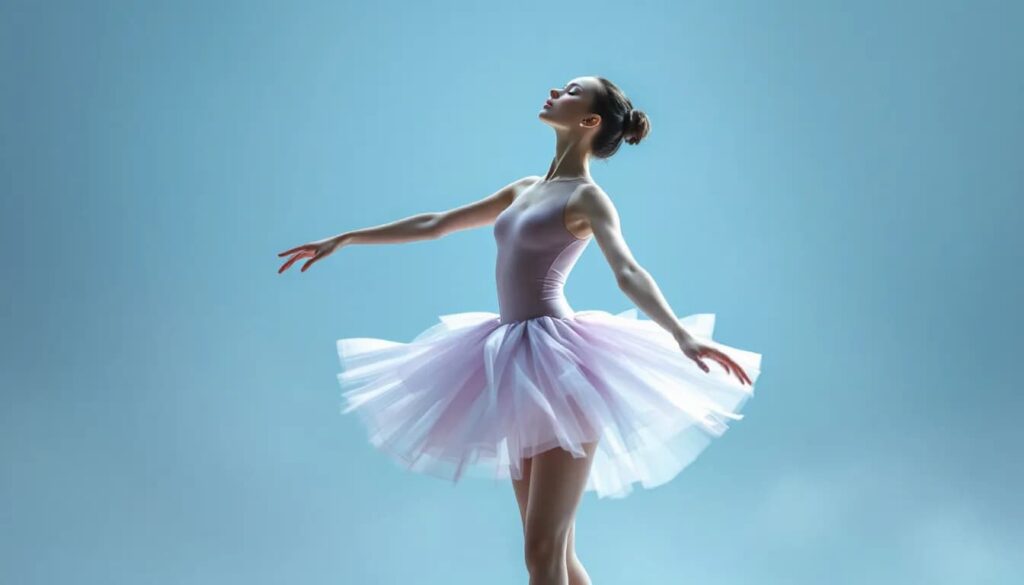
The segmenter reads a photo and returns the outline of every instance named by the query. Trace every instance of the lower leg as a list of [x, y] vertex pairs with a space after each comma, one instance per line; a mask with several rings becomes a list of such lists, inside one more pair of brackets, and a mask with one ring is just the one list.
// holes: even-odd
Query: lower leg
[[553, 541], [544, 539], [535, 539], [526, 543], [526, 557], [529, 574], [529, 585], [569, 585], [566, 557], [566, 545], [567, 541], [564, 534]]
[[574, 542], [575, 522], [573, 522], [569, 532], [566, 550], [566, 563], [568, 575], [568, 581], [569, 585], [591, 585], [591, 581], [589, 575], [576, 555]]

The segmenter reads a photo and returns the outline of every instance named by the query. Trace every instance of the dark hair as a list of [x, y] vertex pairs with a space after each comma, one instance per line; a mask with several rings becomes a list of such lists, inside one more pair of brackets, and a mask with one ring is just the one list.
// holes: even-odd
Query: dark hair
[[600, 81], [603, 90], [595, 96], [592, 108], [595, 113], [600, 115], [602, 119], [601, 127], [592, 142], [592, 155], [600, 159], [607, 159], [616, 153], [623, 141], [631, 145], [637, 144], [650, 133], [651, 125], [645, 112], [633, 108], [632, 104], [619, 87], [605, 77], [595, 76]]

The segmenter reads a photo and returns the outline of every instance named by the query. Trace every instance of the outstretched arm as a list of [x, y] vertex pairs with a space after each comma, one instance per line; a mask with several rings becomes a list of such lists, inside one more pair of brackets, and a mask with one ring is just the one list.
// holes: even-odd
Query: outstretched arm
[[580, 192], [580, 208], [588, 219], [594, 238], [610, 266], [619, 287], [641, 310], [660, 326], [671, 333], [677, 338], [686, 334], [653, 278], [636, 260], [623, 237], [618, 213], [612, 201], [602, 189], [596, 185], [586, 185]]
[[706, 372], [710, 370], [699, 358], [707, 357], [718, 361], [728, 373], [732, 367], [741, 382], [750, 383], [745, 373], [730, 357], [716, 349], [699, 343], [682, 327], [650, 273], [637, 262], [622, 235], [619, 217], [614, 205], [605, 192], [597, 185], [586, 185], [580, 192], [580, 206], [589, 221], [592, 233], [614, 274], [619, 287], [642, 311], [661, 327], [671, 333], [686, 355], [695, 361]]
[[279, 253], [279, 257], [295, 254], [277, 272], [282, 272], [300, 258], [311, 258], [301, 267], [303, 272], [315, 262], [329, 255], [341, 247], [353, 244], [372, 244], [401, 243], [438, 238], [454, 231], [476, 227], [493, 223], [498, 214], [513, 201], [517, 193], [541, 177], [529, 176], [512, 182], [486, 197], [473, 203], [443, 212], [426, 212], [381, 225], [349, 231], [331, 237], [301, 245]]
[[510, 205], [518, 194], [542, 178], [538, 176], [527, 176], [512, 182], [486, 197], [475, 202], [436, 214], [434, 225], [435, 237], [440, 237], [456, 231], [493, 224], [499, 214]]

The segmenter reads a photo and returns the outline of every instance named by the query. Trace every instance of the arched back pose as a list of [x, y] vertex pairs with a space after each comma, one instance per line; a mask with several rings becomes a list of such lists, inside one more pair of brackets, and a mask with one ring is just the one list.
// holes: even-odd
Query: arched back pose
[[[468, 476], [511, 478], [524, 529], [525, 557], [532, 585], [579, 585], [591, 582], [574, 551], [574, 517], [584, 491], [595, 491], [599, 497], [625, 497], [636, 482], [649, 489], [671, 480], [727, 429], [728, 420], [737, 420], [760, 372], [761, 355], [713, 341], [714, 313], [696, 314], [677, 320], [650, 274], [636, 261], [624, 240], [613, 201], [590, 176], [589, 159], [611, 157], [624, 141], [636, 145], [650, 132], [650, 122], [613, 83], [602, 77], [585, 75], [553, 90], [537, 116], [556, 131], [556, 154], [545, 176], [526, 176], [473, 203], [443, 212], [423, 213], [388, 224], [350, 231], [279, 253], [290, 257], [278, 272], [306, 257], [302, 270], [349, 244], [400, 243], [436, 238], [460, 230], [491, 225], [497, 246], [496, 277], [499, 313], [480, 311], [445, 315], [409, 342], [352, 336], [337, 341], [344, 412], [358, 412], [369, 431], [370, 442], [409, 469], [453, 480]], [[574, 312], [562, 291], [567, 277], [590, 240], [596, 240], [621, 289], [650, 319], [638, 319], [635, 308], [615, 314], [595, 309]], [[717, 362], [722, 368], [710, 369], [705, 360]]]

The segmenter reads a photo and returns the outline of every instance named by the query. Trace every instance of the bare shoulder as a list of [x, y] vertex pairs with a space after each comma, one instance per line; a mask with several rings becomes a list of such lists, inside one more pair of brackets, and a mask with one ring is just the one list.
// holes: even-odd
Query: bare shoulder
[[592, 200], [596, 202], [599, 200], [608, 199], [608, 195], [600, 185], [595, 182], [587, 182], [580, 185], [577, 190], [582, 201], [583, 200]]
[[577, 191], [576, 195], [579, 210], [583, 212], [590, 218], [611, 217], [615, 216], [616, 212], [614, 204], [610, 197], [601, 186], [596, 183], [587, 183], [580, 186]]
[[536, 176], [528, 176], [510, 181], [492, 193], [482, 198], [454, 208], [434, 213], [432, 232], [439, 237], [458, 230], [467, 229], [492, 224], [501, 212], [505, 209], [540, 178]]
[[522, 193], [542, 180], [542, 177], [537, 175], [531, 175], [520, 178], [512, 184], [514, 188], [513, 200], [519, 196]]
[[566, 206], [565, 217], [567, 229], [579, 238], [593, 234], [600, 242], [602, 235], [614, 229], [618, 222], [618, 216], [610, 197], [599, 185], [593, 182], [586, 182], [576, 187], [570, 196]]

